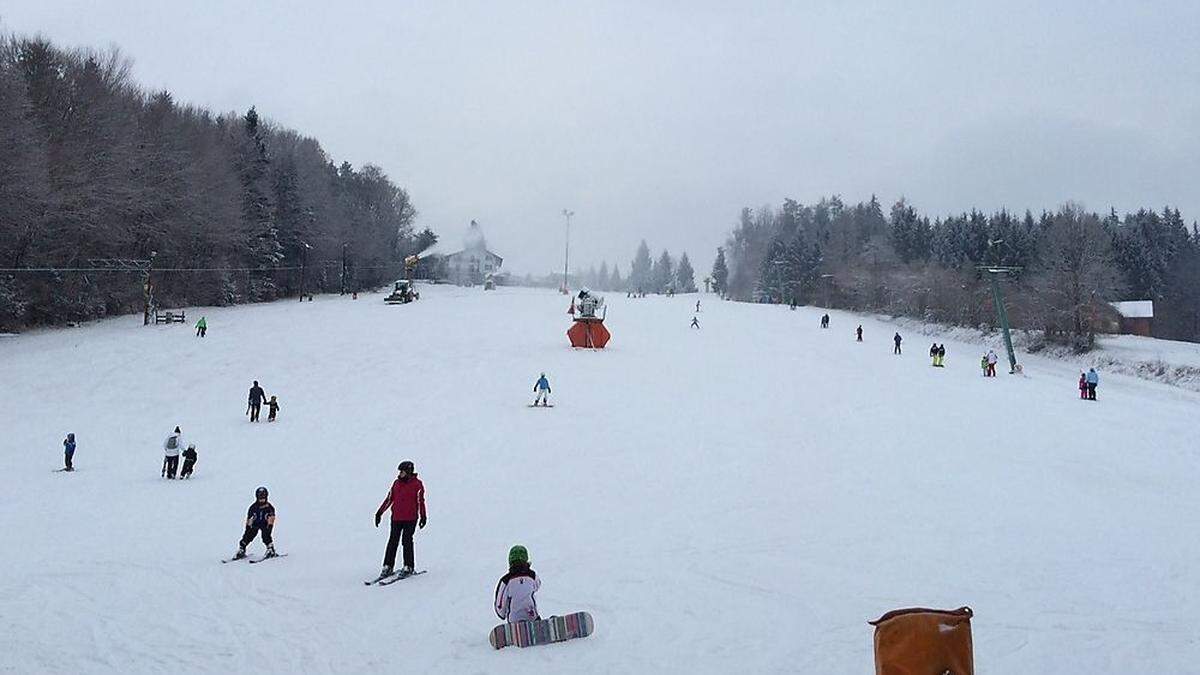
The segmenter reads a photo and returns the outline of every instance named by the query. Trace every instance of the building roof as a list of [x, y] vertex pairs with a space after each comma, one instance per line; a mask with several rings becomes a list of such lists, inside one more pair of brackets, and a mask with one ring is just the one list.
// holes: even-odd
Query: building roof
[[502, 257], [486, 249], [481, 249], [471, 248], [457, 251], [446, 255], [447, 258], [455, 258], [470, 253], [481, 253], [502, 262]]
[[1152, 300], [1137, 300], [1135, 301], [1128, 301], [1114, 302], [1110, 303], [1118, 312], [1124, 318], [1153, 318], [1154, 314]]

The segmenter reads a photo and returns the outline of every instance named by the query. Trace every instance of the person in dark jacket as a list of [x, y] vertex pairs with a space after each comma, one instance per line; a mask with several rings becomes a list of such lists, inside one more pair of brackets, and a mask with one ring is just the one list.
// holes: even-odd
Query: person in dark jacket
[[527, 550], [524, 546], [516, 545], [511, 548], [508, 557], [509, 571], [498, 581], [494, 597], [494, 608], [498, 617], [510, 623], [521, 621], [532, 621], [540, 619], [537, 608], [535, 594], [540, 587], [540, 583], [535, 572], [531, 569]]
[[823, 329], [827, 329], [829, 326], [830, 318], [827, 313], [822, 316], [821, 321], [820, 327]]
[[248, 399], [248, 412], [250, 416], [250, 421], [255, 422], [259, 421], [260, 412], [261, 406], [266, 396], [264, 391], [259, 385], [259, 381], [253, 381], [253, 385], [249, 392]]
[[268, 416], [268, 422], [274, 422], [280, 407], [276, 396], [272, 395], [267, 403], [269, 411]]
[[276, 517], [275, 510], [268, 500], [269, 494], [267, 488], [261, 486], [256, 489], [255, 500], [248, 509], [244, 532], [234, 559], [246, 558], [246, 546], [250, 543], [261, 533], [263, 542], [266, 546], [266, 558], [275, 557], [276, 553], [273, 546], [272, 532]]
[[414, 572], [413, 536], [417, 527], [424, 529], [427, 519], [423, 483], [417, 476], [413, 462], [406, 459], [399, 464], [397, 477], [375, 515], [375, 525], [378, 527], [385, 512], [391, 509], [391, 529], [382, 567], [381, 576], [390, 576], [393, 572], [395, 561], [397, 545], [403, 543], [403, 566], [399, 573], [406, 576]]
[[902, 338], [897, 331], [894, 336], [894, 354], [898, 355], [902, 354], [901, 349]]
[[75, 437], [73, 433], [68, 433], [63, 443], [64, 447], [64, 460], [65, 462], [64, 471], [73, 471], [73, 457], [76, 447]]
[[180, 479], [190, 478], [192, 474], [198, 457], [194, 443], [189, 443], [187, 448], [182, 454], [184, 460], [179, 475]]
[[943, 344], [937, 346], [937, 357], [936, 359], [938, 367], [944, 367], [944, 359], [946, 354], [946, 350]]
[[859, 325], [856, 330], [857, 342], [863, 342], [863, 329], [861, 325]]

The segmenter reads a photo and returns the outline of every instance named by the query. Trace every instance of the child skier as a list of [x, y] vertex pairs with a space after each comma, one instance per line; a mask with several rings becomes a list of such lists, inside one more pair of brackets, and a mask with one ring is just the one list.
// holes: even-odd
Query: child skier
[[73, 433], [68, 433], [63, 442], [64, 448], [64, 458], [65, 462], [64, 471], [73, 471], [73, 457], [76, 447], [75, 438]]
[[403, 566], [399, 574], [406, 576], [414, 572], [413, 536], [416, 529], [426, 527], [426, 512], [423, 483], [417, 476], [413, 462], [406, 459], [398, 465], [398, 476], [375, 514], [375, 524], [378, 528], [384, 512], [391, 508], [391, 528], [380, 577], [392, 576], [394, 567], [397, 545], [403, 543]]
[[165, 439], [163, 446], [164, 452], [164, 458], [163, 475], [169, 479], [175, 479], [182, 442], [180, 427], [176, 426], [173, 433]]
[[238, 560], [246, 557], [246, 546], [254, 540], [261, 531], [263, 542], [266, 546], [266, 553], [263, 559], [277, 556], [273, 546], [272, 531], [276, 519], [275, 510], [268, 500], [269, 493], [266, 487], [261, 486], [256, 489], [255, 500], [248, 509], [244, 533], [239, 543], [238, 549], [233, 559]]
[[538, 620], [539, 616], [536, 604], [535, 593], [540, 587], [540, 583], [530, 566], [526, 547], [519, 545], [511, 547], [508, 557], [509, 565], [509, 572], [501, 577], [496, 586], [494, 608], [499, 618], [509, 623]]
[[193, 472], [197, 457], [196, 447], [194, 443], [189, 443], [187, 448], [182, 454], [184, 459], [182, 467], [179, 475], [180, 479], [190, 478]]
[[197, 336], [202, 338], [206, 336], [206, 332], [207, 326], [206, 319], [203, 315], [196, 324], [197, 333], [196, 334]]
[[535, 400], [532, 406], [536, 407], [540, 401], [544, 407], [548, 407], [548, 396], [551, 392], [551, 388], [547, 378], [543, 371], [532, 389], [536, 394]]
[[1078, 383], [1078, 387], [1080, 395], [1080, 399], [1085, 400], [1088, 398], [1088, 389], [1086, 377], [1085, 373], [1081, 372], [1080, 377]]
[[988, 356], [986, 353], [982, 355], [980, 363], [984, 378], [988, 376]]
[[272, 422], [275, 421], [277, 413], [280, 407], [275, 395], [272, 395], [267, 403], [269, 411], [268, 418], [268, 422]]

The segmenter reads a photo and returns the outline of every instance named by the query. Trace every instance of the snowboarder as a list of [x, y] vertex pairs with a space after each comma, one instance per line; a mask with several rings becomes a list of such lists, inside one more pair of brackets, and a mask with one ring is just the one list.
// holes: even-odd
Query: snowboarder
[[827, 313], [822, 316], [821, 321], [821, 328], [826, 330], [829, 326], [830, 318]]
[[164, 456], [163, 475], [169, 479], [175, 479], [182, 442], [180, 427], [176, 426], [174, 430], [164, 441], [163, 447], [164, 451]]
[[74, 433], [68, 433], [63, 442], [64, 450], [64, 460], [65, 462], [64, 471], [73, 471], [73, 458], [76, 448], [76, 443]]
[[268, 422], [274, 422], [280, 407], [276, 396], [272, 395], [267, 403], [269, 411], [268, 418]]
[[1078, 387], [1080, 395], [1080, 399], [1084, 400], [1088, 399], [1088, 388], [1086, 378], [1086, 374], [1081, 371], [1078, 383]]
[[206, 332], [207, 326], [206, 319], [203, 315], [196, 324], [197, 333], [196, 334], [197, 336], [202, 338], [206, 336]]
[[536, 394], [533, 406], [536, 407], [540, 401], [544, 407], [549, 407], [548, 400], [548, 396], [551, 392], [551, 388], [547, 378], [543, 371], [534, 385], [533, 390]]
[[391, 528], [380, 577], [393, 575], [397, 545], [403, 543], [403, 566], [399, 574], [406, 576], [414, 572], [413, 536], [416, 529], [426, 527], [426, 512], [423, 483], [417, 476], [413, 462], [405, 459], [398, 466], [398, 475], [375, 515], [375, 526], [379, 526], [384, 512], [391, 508]]
[[194, 443], [189, 443], [187, 449], [183, 451], [182, 455], [184, 459], [182, 467], [179, 476], [180, 479], [190, 478], [193, 472], [197, 459], [196, 447]]
[[1096, 400], [1096, 391], [1099, 381], [1099, 377], [1097, 372], [1094, 367], [1089, 369], [1085, 377], [1087, 388], [1088, 400], [1095, 401]]
[[989, 350], [987, 357], [987, 375], [990, 377], [996, 377], [996, 365], [998, 361], [998, 357], [994, 350]]
[[944, 359], [946, 352], [945, 348], [943, 344], [939, 345], [937, 349], [937, 361], [936, 365], [939, 367], [944, 367]]
[[694, 316], [691, 322], [690, 327], [695, 329], [699, 329], [700, 327], [699, 323], [698, 322], [698, 317]]
[[902, 353], [901, 350], [902, 337], [897, 331], [894, 336], [894, 345], [895, 343], [894, 352], [895, 355], [899, 355]]
[[494, 608], [499, 618], [510, 623], [521, 621], [531, 621], [540, 619], [537, 608], [535, 594], [540, 587], [540, 582], [531, 568], [526, 547], [515, 544], [508, 553], [509, 572], [501, 577], [496, 587]]
[[863, 329], [861, 325], [859, 325], [856, 330], [857, 342], [863, 342]]
[[253, 385], [249, 392], [248, 399], [248, 413], [250, 416], [250, 421], [255, 422], [259, 421], [260, 411], [262, 403], [266, 396], [264, 391], [259, 385], [259, 381], [253, 381]]
[[263, 542], [266, 546], [266, 553], [263, 559], [277, 556], [273, 546], [272, 530], [276, 519], [275, 509], [268, 500], [269, 493], [266, 487], [260, 486], [255, 490], [255, 500], [248, 509], [245, 524], [245, 530], [233, 559], [238, 560], [246, 557], [246, 546], [252, 542], [261, 532]]

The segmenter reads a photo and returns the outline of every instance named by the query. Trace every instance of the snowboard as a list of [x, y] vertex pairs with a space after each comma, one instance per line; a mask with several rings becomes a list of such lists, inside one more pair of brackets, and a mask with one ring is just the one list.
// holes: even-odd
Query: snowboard
[[547, 619], [501, 624], [492, 629], [488, 639], [495, 650], [508, 646], [527, 647], [564, 641], [569, 639], [587, 637], [594, 631], [594, 620], [588, 612], [578, 612], [562, 616], [553, 616]]

